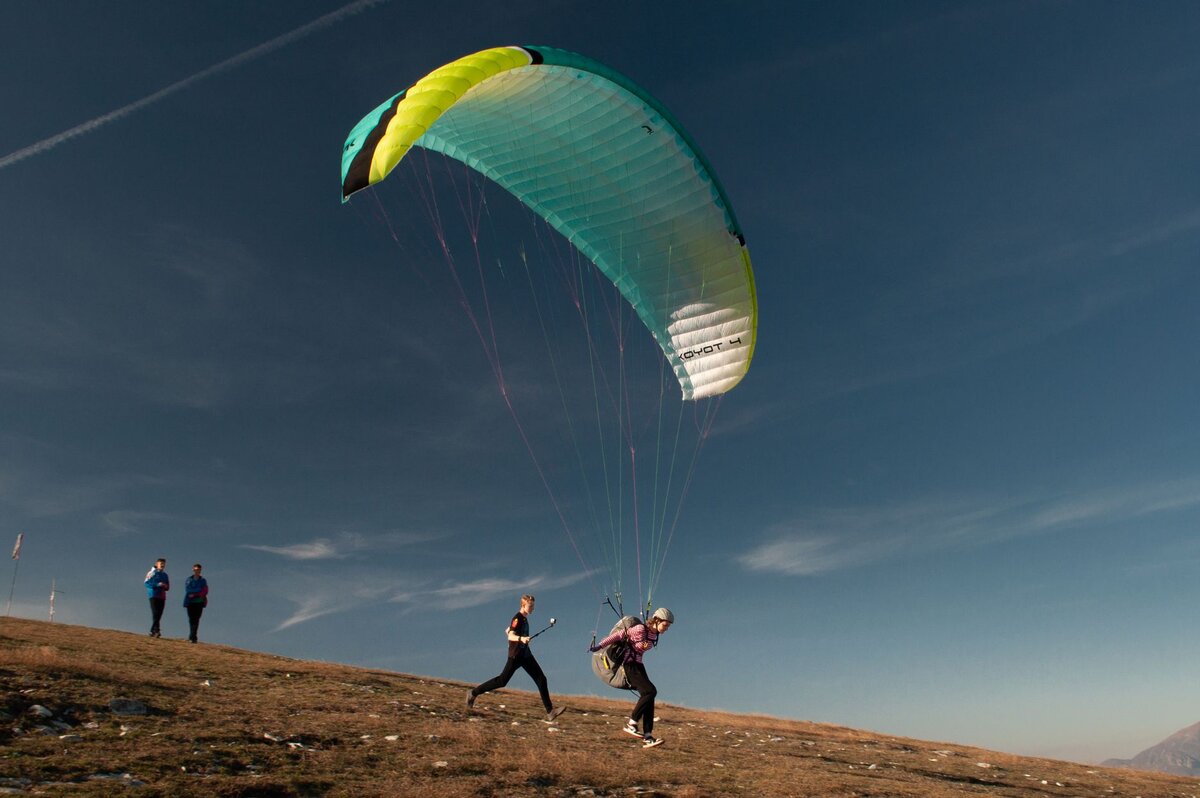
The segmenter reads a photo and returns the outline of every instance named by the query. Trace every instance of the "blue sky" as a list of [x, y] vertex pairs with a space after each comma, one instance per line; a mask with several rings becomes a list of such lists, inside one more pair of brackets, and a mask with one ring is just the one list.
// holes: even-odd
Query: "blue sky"
[[[582, 652], [597, 624], [597, 598], [556, 517], [461, 313], [419, 279], [430, 251], [421, 223], [394, 209], [395, 242], [367, 203], [340, 204], [338, 167], [344, 135], [368, 110], [440, 64], [491, 45], [546, 44], [584, 53], [626, 74], [661, 100], [700, 143], [733, 200], [756, 266], [761, 335], [749, 376], [720, 404], [656, 595], [680, 620], [647, 663], [666, 702], [845, 724], [877, 731], [1085, 761], [1130, 756], [1198, 719], [1191, 620], [1200, 599], [1200, 465], [1198, 319], [1200, 57], [1194, 45], [1200, 9], [1189, 3], [632, 3], [468, 4], [454, 17], [398, 0], [350, 8], [331, 2], [169, 4], [15, 1], [0, 18], [0, 505], [0, 535], [26, 534], [12, 614], [43, 619], [55, 579], [58, 621], [143, 632], [149, 624], [140, 578], [160, 554], [178, 584], [202, 560], [213, 591], [201, 639], [283, 654], [481, 682], [502, 666], [502, 628], [522, 591], [539, 595], [534, 628], [560, 620], [535, 648], [556, 693], [601, 693]], [[164, 632], [183, 637], [186, 616], [172, 600]]]

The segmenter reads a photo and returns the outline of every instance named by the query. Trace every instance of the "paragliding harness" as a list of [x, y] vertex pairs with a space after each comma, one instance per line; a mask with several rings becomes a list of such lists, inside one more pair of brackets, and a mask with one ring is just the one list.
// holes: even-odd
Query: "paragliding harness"
[[632, 690], [625, 676], [624, 665], [628, 657], [632, 653], [628, 641], [628, 630], [645, 624], [639, 616], [625, 615], [613, 626], [608, 636], [621, 632], [622, 638], [592, 654], [592, 668], [597, 677], [603, 682], [614, 688]]

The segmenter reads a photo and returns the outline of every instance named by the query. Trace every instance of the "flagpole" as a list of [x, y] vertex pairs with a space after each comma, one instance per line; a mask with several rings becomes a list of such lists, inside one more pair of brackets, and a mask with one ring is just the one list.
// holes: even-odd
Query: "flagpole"
[[15, 589], [15, 583], [19, 567], [21, 546], [23, 539], [23, 533], [18, 533], [12, 555], [12, 558], [15, 562], [13, 576], [5, 616], [10, 616], [13, 596]]
[[19, 566], [19, 559], [17, 559], [14, 569], [11, 587], [10, 588], [10, 593], [7, 604], [5, 616], [7, 617], [10, 615], [13, 596], [15, 589], [15, 583]]

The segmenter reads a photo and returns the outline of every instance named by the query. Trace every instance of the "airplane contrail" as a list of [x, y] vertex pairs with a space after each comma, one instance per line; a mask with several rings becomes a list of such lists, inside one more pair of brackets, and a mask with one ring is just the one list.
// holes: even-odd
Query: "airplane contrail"
[[388, 0], [357, 0], [347, 5], [322, 16], [302, 26], [218, 63], [129, 104], [0, 158], [0, 169], [4, 168], [49, 150], [71, 139], [78, 137], [126, 116], [205, 79], [229, 70], [286, 46], [315, 32], [333, 25], [349, 17]]

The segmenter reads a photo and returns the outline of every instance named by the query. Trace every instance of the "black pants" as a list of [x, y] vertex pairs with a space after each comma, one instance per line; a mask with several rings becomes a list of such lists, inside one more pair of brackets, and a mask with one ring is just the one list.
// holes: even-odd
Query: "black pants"
[[151, 634], [160, 634], [160, 622], [165, 606], [165, 597], [161, 598], [149, 598], [149, 601], [152, 613], [152, 625], [150, 631]]
[[655, 686], [649, 679], [643, 663], [627, 662], [624, 666], [626, 679], [630, 686], [638, 691], [639, 699], [635, 705], [630, 717], [634, 722], [641, 721], [643, 734], [650, 734], [653, 728], [657, 690]]
[[196, 604], [187, 604], [186, 608], [188, 616], [190, 629], [189, 640], [196, 642], [199, 623], [204, 609], [204, 605]]
[[549, 694], [547, 680], [531, 651], [526, 650], [508, 658], [503, 670], [499, 675], [488, 681], [481, 684], [472, 690], [472, 694], [476, 696], [506, 686], [518, 668], [523, 668], [533, 680], [538, 689], [544, 707], [548, 713], [554, 708]]

